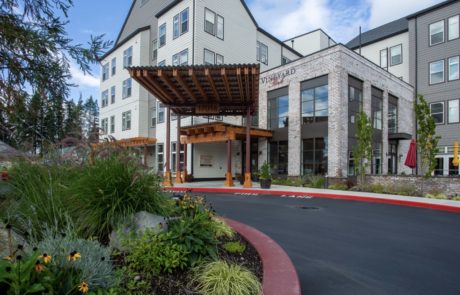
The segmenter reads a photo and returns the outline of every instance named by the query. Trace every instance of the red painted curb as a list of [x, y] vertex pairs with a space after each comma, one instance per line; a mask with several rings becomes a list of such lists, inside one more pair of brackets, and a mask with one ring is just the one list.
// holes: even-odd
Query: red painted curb
[[295, 268], [291, 260], [284, 250], [273, 240], [270, 237], [254, 228], [242, 223], [230, 219], [224, 218], [225, 222], [246, 239], [258, 252], [263, 265], [263, 279], [262, 286], [264, 295], [301, 295], [301, 289], [299, 279]]
[[426, 203], [422, 202], [391, 199], [378, 198], [344, 195], [324, 193], [306, 192], [277, 191], [257, 189], [237, 189], [215, 188], [199, 188], [170, 187], [163, 190], [182, 192], [187, 191], [209, 193], [251, 193], [271, 195], [303, 196], [308, 196], [322, 198], [336, 199], [357, 201], [386, 204], [405, 206], [429, 209], [441, 211], [460, 213], [460, 207], [446, 205]]

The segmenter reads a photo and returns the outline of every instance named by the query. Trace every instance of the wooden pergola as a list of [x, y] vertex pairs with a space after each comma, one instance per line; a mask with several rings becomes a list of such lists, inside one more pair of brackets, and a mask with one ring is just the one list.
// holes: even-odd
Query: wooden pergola
[[[172, 186], [172, 180], [170, 166], [170, 121], [171, 109], [178, 117], [178, 123], [177, 142], [181, 142], [181, 131], [180, 122], [181, 116], [206, 116], [217, 115], [246, 116], [246, 126], [244, 135], [246, 142], [245, 187], [252, 187], [250, 164], [251, 116], [257, 109], [258, 103], [260, 66], [256, 64], [239, 64], [237, 65], [214, 65], [159, 67], [132, 67], [128, 68], [131, 77], [144, 87], [167, 107], [166, 129], [166, 157], [165, 186]], [[233, 185], [231, 170], [231, 165], [227, 170], [227, 178], [226, 185]], [[227, 136], [228, 158], [231, 153], [231, 141], [237, 137]], [[182, 182], [180, 174], [180, 161], [177, 162], [176, 182]], [[184, 132], [196, 130], [197, 125], [189, 128], [183, 128]], [[203, 129], [202, 136], [209, 136], [209, 129]], [[186, 144], [191, 139], [185, 139], [184, 143]], [[224, 137], [218, 138], [214, 135], [214, 139], [224, 139]]]
[[96, 149], [108, 146], [112, 146], [128, 148], [143, 148], [144, 154], [144, 165], [147, 166], [147, 148], [148, 146], [152, 146], [156, 144], [157, 140], [156, 138], [148, 137], [133, 137], [135, 138], [130, 138], [118, 140], [110, 140], [101, 142], [97, 144], [92, 144], [92, 147]]

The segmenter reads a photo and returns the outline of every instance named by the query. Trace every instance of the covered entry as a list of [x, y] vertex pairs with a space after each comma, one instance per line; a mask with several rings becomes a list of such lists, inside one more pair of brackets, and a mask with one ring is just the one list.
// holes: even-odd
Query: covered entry
[[[187, 145], [187, 140], [216, 140], [230, 142], [238, 136], [243, 136], [246, 141], [246, 155], [250, 155], [251, 133], [255, 136], [256, 132], [251, 132], [251, 119], [252, 115], [257, 111], [259, 86], [260, 66], [256, 64], [240, 65], [218, 65], [159, 67], [134, 67], [128, 68], [130, 75], [167, 107], [166, 126], [166, 141], [165, 186], [172, 186], [172, 182], [170, 162], [170, 130], [171, 110], [178, 116], [177, 141]], [[246, 127], [220, 125], [197, 128], [193, 126], [184, 130], [185, 134], [190, 130], [190, 138], [188, 134], [182, 142], [180, 120], [181, 116], [246, 116]], [[250, 167], [250, 156], [246, 158], [244, 187], [252, 187]], [[176, 173], [176, 182], [182, 182], [183, 178], [180, 173]], [[180, 165], [178, 160], [176, 171], [180, 172]], [[197, 132], [201, 134], [191, 134], [191, 133]]]

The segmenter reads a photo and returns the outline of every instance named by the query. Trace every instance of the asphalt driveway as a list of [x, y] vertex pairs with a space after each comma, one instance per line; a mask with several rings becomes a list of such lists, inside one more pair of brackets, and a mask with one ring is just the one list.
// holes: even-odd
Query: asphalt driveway
[[408, 207], [351, 201], [314, 198], [310, 199], [298, 199], [273, 196], [247, 196], [232, 194], [207, 194], [207, 198], [219, 214], [242, 222], [257, 228], [277, 241], [285, 250], [291, 258], [299, 274], [303, 294], [373, 294], [444, 294], [460, 294], [460, 214]]

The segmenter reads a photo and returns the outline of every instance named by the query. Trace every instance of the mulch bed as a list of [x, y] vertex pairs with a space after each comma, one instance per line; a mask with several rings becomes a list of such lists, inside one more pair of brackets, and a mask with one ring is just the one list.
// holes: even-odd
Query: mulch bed
[[[226, 261], [238, 264], [247, 268], [253, 273], [262, 281], [263, 273], [263, 268], [262, 263], [255, 248], [250, 244], [240, 235], [237, 233], [233, 239], [221, 239], [218, 248], [218, 254], [220, 259]], [[193, 286], [190, 286], [191, 278], [190, 272], [186, 271], [178, 271], [172, 274], [166, 274], [158, 277], [154, 277], [151, 281], [151, 288], [155, 295], [168, 295], [172, 294], [177, 295], [185, 295], [198, 294], [193, 290]], [[228, 241], [238, 241], [247, 246], [246, 249], [243, 253], [229, 253], [221, 246]], [[115, 258], [114, 263], [115, 267], [121, 267], [124, 263], [124, 255], [120, 255]]]

